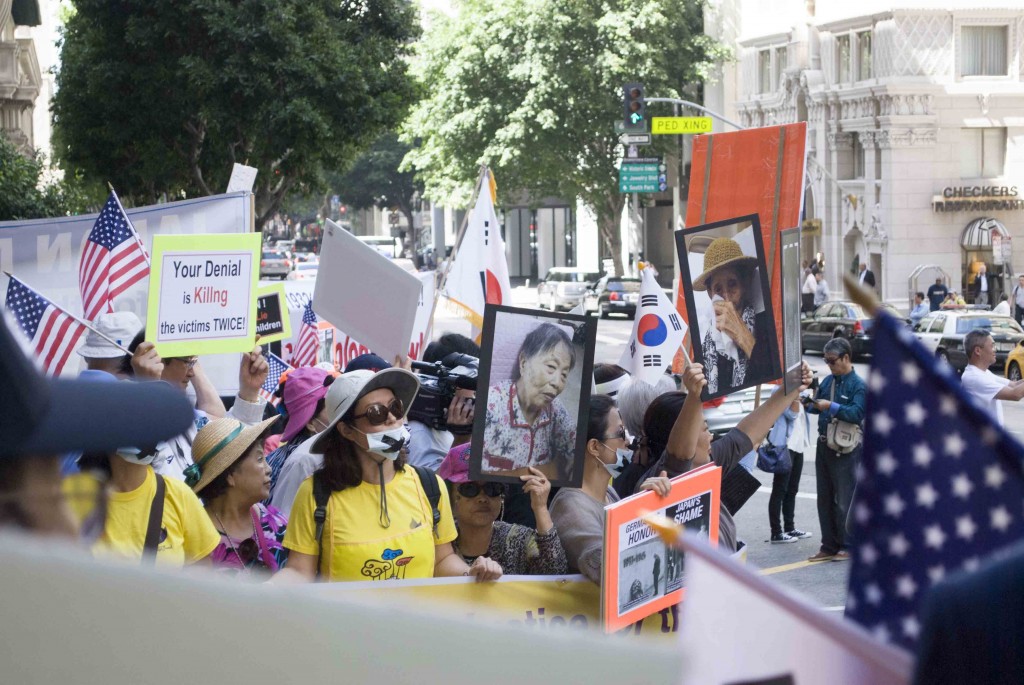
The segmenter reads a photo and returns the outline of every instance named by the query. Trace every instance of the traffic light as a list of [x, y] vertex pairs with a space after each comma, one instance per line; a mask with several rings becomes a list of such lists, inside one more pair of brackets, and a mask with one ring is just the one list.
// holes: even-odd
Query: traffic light
[[644, 92], [644, 86], [640, 83], [626, 83], [623, 87], [624, 121], [625, 130], [646, 130], [646, 118]]

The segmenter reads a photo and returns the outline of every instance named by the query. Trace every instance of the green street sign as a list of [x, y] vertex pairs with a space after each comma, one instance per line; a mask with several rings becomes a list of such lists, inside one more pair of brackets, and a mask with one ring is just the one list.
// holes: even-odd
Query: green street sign
[[666, 167], [660, 157], [652, 157], [650, 158], [626, 158], [622, 160], [619, 172], [619, 192], [624, 193], [653, 193], [663, 191], [667, 189]]
[[651, 134], [658, 134], [682, 135], [691, 134], [710, 133], [712, 129], [712, 117], [653, 117], [652, 122]]

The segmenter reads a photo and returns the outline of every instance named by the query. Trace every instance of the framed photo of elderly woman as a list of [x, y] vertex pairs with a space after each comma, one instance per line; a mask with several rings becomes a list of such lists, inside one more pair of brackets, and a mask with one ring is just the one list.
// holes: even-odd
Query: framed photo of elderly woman
[[702, 364], [707, 378], [703, 399], [708, 400], [762, 383], [777, 380], [782, 374], [763, 240], [758, 216], [754, 214], [677, 231], [676, 240], [689, 318], [694, 361]]
[[579, 487], [582, 483], [585, 439], [596, 335], [596, 319], [579, 315], [551, 313], [532, 309], [488, 305], [485, 309], [469, 475], [475, 480], [521, 483], [519, 476], [528, 474], [531, 467], [540, 470], [555, 487]]

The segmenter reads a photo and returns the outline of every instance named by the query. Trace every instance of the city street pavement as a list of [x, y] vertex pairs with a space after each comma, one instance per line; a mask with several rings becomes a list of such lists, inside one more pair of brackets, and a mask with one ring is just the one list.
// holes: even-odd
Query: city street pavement
[[[850, 562], [822, 562], [811, 564], [805, 560], [819, 550], [820, 536], [816, 505], [815, 455], [806, 455], [796, 502], [795, 521], [797, 528], [812, 533], [812, 537], [795, 543], [771, 545], [768, 541], [770, 533], [767, 511], [773, 475], [754, 469], [754, 475], [762, 482], [762, 487], [735, 516], [739, 538], [747, 543], [747, 562], [780, 583], [798, 592], [814, 604], [828, 611], [843, 611]], [[632, 332], [633, 322], [624, 317], [599, 320], [594, 362], [617, 363]], [[1004, 403], [1006, 427], [1024, 442], [1024, 402]], [[447, 331], [469, 334], [469, 325], [465, 321], [439, 309], [434, 335]], [[536, 290], [519, 287], [513, 290], [513, 306], [536, 307]], [[829, 372], [820, 354], [810, 353], [803, 357], [823, 379]], [[865, 377], [869, 369], [869, 363], [855, 363], [857, 374]]]

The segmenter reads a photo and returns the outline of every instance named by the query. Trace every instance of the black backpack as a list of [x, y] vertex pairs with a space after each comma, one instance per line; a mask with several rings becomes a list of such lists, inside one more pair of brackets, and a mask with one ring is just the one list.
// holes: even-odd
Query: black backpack
[[[313, 494], [316, 507], [314, 511], [315, 532], [318, 548], [316, 571], [316, 576], [319, 578], [323, 551], [322, 537], [324, 525], [326, 521], [327, 507], [331, 492], [323, 478], [323, 472], [319, 470], [313, 474]], [[432, 510], [433, 534], [437, 537], [437, 530], [441, 517], [439, 506], [441, 494], [435, 473], [426, 467], [418, 466], [411, 466], [415, 471]]]

